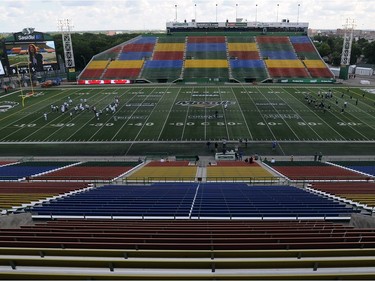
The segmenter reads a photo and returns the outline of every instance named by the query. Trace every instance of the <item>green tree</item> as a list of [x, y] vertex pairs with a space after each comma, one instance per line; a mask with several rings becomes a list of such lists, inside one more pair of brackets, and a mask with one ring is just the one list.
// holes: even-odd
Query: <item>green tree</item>
[[339, 66], [341, 62], [341, 53], [336, 51], [334, 52], [330, 55], [331, 61], [330, 63], [335, 66]]
[[331, 54], [331, 49], [328, 43], [321, 43], [316, 46], [319, 53], [321, 57], [323, 57], [327, 56]]
[[363, 53], [365, 57], [366, 62], [370, 64], [375, 64], [375, 41], [372, 42], [368, 44], [364, 47]]
[[358, 60], [361, 56], [362, 54], [362, 50], [360, 46], [357, 42], [353, 41], [352, 47], [351, 51], [350, 64], [356, 64]]
[[[82, 70], [92, 58], [93, 56], [111, 48], [115, 46], [125, 42], [139, 35], [140, 34], [120, 34], [112, 36], [109, 36], [105, 34], [83, 33], [73, 33], [71, 36], [72, 40], [73, 50], [76, 67], [77, 70]], [[64, 58], [63, 46], [61, 34], [55, 34], [54, 38], [56, 45], [56, 50], [57, 54]]]

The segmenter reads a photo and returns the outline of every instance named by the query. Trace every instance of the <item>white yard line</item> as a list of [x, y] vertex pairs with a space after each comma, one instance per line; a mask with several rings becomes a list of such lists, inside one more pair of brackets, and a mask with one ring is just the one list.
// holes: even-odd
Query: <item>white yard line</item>
[[[348, 115], [353, 116], [355, 116], [349, 112], [351, 111], [346, 110], [344, 114], [340, 114], [340, 115], [335, 114], [335, 117], [339, 120], [344, 123], [347, 123], [354, 122], [353, 120], [348, 117]], [[356, 132], [364, 138], [364, 139], [369, 140], [371, 140], [365, 136], [357, 130], [352, 126], [347, 126], [351, 129]], [[365, 123], [360, 119], [356, 118], [356, 123]], [[344, 137], [340, 135], [342, 134], [339, 134], [343, 139], [347, 139]], [[373, 129], [375, 129], [372, 127], [367, 124], [365, 124]], [[345, 99], [340, 98], [340, 100], [345, 101]], [[343, 117], [347, 118], [346, 119], [346, 120], [342, 118]], [[335, 104], [333, 105], [337, 107], [337, 105]], [[340, 92], [340, 93], [345, 94], [345, 93]], [[352, 105], [351, 105], [349, 106], [354, 106]], [[314, 113], [316, 116], [315, 112]], [[321, 117], [320, 119], [322, 120]], [[331, 126], [330, 128], [332, 128]]]
[[[114, 114], [110, 114], [112, 115], [103, 123], [104, 125], [100, 127], [99, 128], [89, 139], [89, 141], [93, 140], [94, 136], [98, 133], [104, 128], [105, 128], [105, 124], [111, 123], [113, 123], [109, 121], [113, 118], [114, 118]], [[124, 107], [125, 107], [126, 102], [123, 101], [122, 100], [123, 104], [119, 109], [117, 112], [119, 111]], [[126, 89], [126, 91], [120, 95], [125, 95], [131, 90], [129, 89]], [[136, 95], [133, 96], [135, 97], [133, 97], [128, 101], [130, 101], [134, 98], [135, 98]]]
[[[28, 116], [35, 114], [35, 111], [33, 111], [26, 115], [21, 115], [21, 117], [11, 123], [6, 127], [4, 128], [7, 128], [11, 126], [16, 126], [13, 124], [17, 124], [18, 122], [22, 122], [21, 120], [26, 118], [26, 120]], [[62, 91], [62, 92], [44, 99], [32, 105], [33, 106], [34, 106], [46, 101], [46, 100], [51, 99], [59, 95], [64, 94], [65, 94], [65, 91]], [[12, 135], [23, 129], [24, 128], [20, 128], [16, 130], [11, 131], [13, 132], [12, 133], [5, 136], [1, 139], [0, 140], [1, 141], [2, 141]], [[19, 110], [15, 112], [10, 114], [1, 119], [0, 120], [1, 121], [14, 115], [19, 114]], [[21, 111], [25, 110], [26, 114], [27, 113], [26, 109], [22, 107]], [[35, 119], [37, 120], [43, 118], [43, 116], [39, 117], [41, 118]], [[76, 89], [79, 90], [81, 89]], [[42, 90], [45, 91], [47, 90]], [[33, 121], [35, 120], [34, 118]], [[1, 134], [1, 129], [0, 132]]]
[[[123, 124], [117, 131], [111, 139], [111, 141], [113, 141], [117, 135], [118, 135], [131, 119], [132, 118], [128, 118]], [[136, 95], [133, 96], [133, 97], [123, 104], [117, 112], [119, 112], [122, 108], [126, 107], [126, 104], [131, 101], [138, 96]], [[145, 96], [145, 97], [140, 104], [142, 104], [146, 99], [147, 101], [148, 96], [154, 92], [155, 90], [156, 89], [152, 89], [152, 91], [146, 95]], [[133, 111], [129, 117], [132, 117], [137, 111], [141, 106], [142, 105], [138, 105]], [[144, 88], [141, 88], [141, 90], [144, 90]]]
[[[71, 120], [68, 118], [70, 118], [67, 111], [65, 114], [64, 112], [65, 117], [66, 118], [62, 120], [64, 121], [65, 120], [74, 121], [74, 119], [79, 117], [81, 113], [80, 113], [77, 115]], [[56, 130], [50, 135], [45, 139], [43, 140], [45, 141], [49, 139], [50, 139], [50, 137], [54, 135], [60, 131], [63, 130], [64, 127], [61, 127]], [[66, 138], [67, 140], [72, 137], [71, 136], [75, 134], [85, 126], [93, 119], [89, 119], [89, 121], [84, 124], [84, 126], [82, 126], [71, 135], [67, 138]], [[92, 98], [96, 96], [101, 94], [102, 93], [104, 89], [100, 89], [102, 90], [98, 92], [93, 94], [94, 95], [89, 98]], [[56, 119], [60, 118], [63, 114], [59, 113], [59, 115]], [[90, 110], [89, 114], [92, 114], [91, 107]], [[103, 98], [98, 101], [100, 101], [106, 98], [104, 96]], [[87, 114], [86, 109], [85, 109], [84, 113]], [[72, 109], [73, 108], [69, 109], [72, 110]], [[96, 99], [95, 101], [97, 101]]]
[[[27, 136], [27, 138], [35, 134], [39, 131], [54, 123], [57, 120], [62, 120], [58, 122], [60, 123], [64, 123], [61, 121], [65, 121], [69, 115], [68, 112], [67, 112], [63, 114], [59, 111], [54, 119], [51, 120], [50, 121], [48, 117], [49, 122], [44, 125], [37, 130], [36, 130], [31, 134]], [[56, 128], [56, 129], [53, 133], [49, 135], [43, 140], [41, 141], [46, 141], [50, 140], [50, 137], [61, 130], [64, 126], [62, 127]], [[48, 116], [52, 115], [50, 113], [50, 110], [52, 109], [48, 108]], [[74, 95], [77, 91], [76, 91], [72, 93], [68, 93]], [[37, 119], [43, 119], [43, 117], [41, 117]], [[25, 137], [24, 139], [20, 141], [22, 141], [26, 139]], [[74, 121], [72, 120], [68, 119], [70, 121]], [[58, 106], [59, 108], [60, 111], [60, 106]], [[69, 122], [67, 123], [72, 123], [70, 122]], [[79, 89], [78, 90], [79, 92]], [[61, 104], [61, 101], [60, 102]]]
[[230, 88], [234, 97], [235, 97], [236, 101], [240, 111], [245, 124], [251, 139], [252, 141], [253, 139], [253, 138], [252, 134], [250, 130], [247, 122], [242, 109], [236, 95], [233, 90], [233, 88]]
[[[181, 140], [183, 140], [185, 132], [185, 129], [187, 125], [186, 126], [187, 122], [187, 119], [189, 115], [189, 111], [191, 106], [188, 106], [187, 109], [185, 118], [184, 122], [184, 126], [182, 132], [180, 141]], [[193, 96], [191, 93], [190, 97], [190, 101], [191, 101]]]
[[[283, 119], [282, 119], [284, 123], [290, 130], [298, 140], [300, 140], [299, 136], [296, 133], [288, 123]], [[280, 115], [279, 110], [277, 110], [275, 106], [269, 101], [268, 97], [266, 97], [266, 95], [262, 94], [264, 93], [260, 91], [260, 92], [265, 99], [271, 104], [273, 105], [271, 105], [275, 112]], [[269, 88], [268, 89], [274, 94], [276, 94], [274, 90]], [[284, 99], [283, 102], [285, 102]]]
[[[314, 130], [312, 126], [309, 125], [309, 122], [305, 121], [299, 113], [292, 108], [294, 107], [289, 106], [289, 103], [285, 102], [283, 98], [282, 100], [282, 97], [276, 94], [291, 110], [292, 111], [299, 116], [300, 116], [301, 119], [311, 131], [313, 131], [320, 140], [323, 140], [323, 138]], [[291, 94], [287, 91], [285, 89], [281, 88], [287, 95], [292, 97], [292, 98], [296, 100], [300, 103], [310, 111], [312, 111], [311, 109], [302, 102], [296, 98], [295, 97], [295, 96]], [[318, 115], [317, 117], [319, 117], [321, 119]], [[316, 116], [315, 112], [314, 113]]]
[[[229, 130], [226, 117], [226, 113], [225, 113], [228, 108], [224, 108], [224, 107], [225, 106], [221, 105], [222, 107], [223, 115], [226, 131], [227, 137], [226, 135], [226, 140], [229, 140]], [[224, 101], [223, 100], [221, 95], [222, 93], [219, 89], [219, 93], [220, 101]]]
[[[273, 136], [273, 140], [276, 140], [276, 137], [268, 124], [268, 123], [264, 117], [263, 116], [263, 115], [254, 101], [251, 96], [248, 90], [241, 84], [243, 89], [254, 105], [258, 112], [260, 117], [261, 117], [268, 129], [272, 135]], [[256, 89], [259, 93], [258, 87], [253, 88]]]
[[[157, 139], [159, 141], [164, 130], [166, 126], [168, 119], [173, 108], [175, 104], [179, 94], [180, 94], [181, 88], [180, 88], [175, 96], [175, 98], [168, 112], [168, 114], [165, 119], [164, 123], [160, 132]], [[168, 87], [166, 91], [169, 89]]]

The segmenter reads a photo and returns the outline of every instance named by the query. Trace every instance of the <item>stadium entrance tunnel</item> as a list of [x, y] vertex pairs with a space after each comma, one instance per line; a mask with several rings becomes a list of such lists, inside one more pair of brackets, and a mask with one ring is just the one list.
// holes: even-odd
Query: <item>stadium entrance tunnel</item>
[[151, 82], [145, 79], [136, 79], [135, 82], [136, 83], [142, 84], [143, 83], [151, 83]]

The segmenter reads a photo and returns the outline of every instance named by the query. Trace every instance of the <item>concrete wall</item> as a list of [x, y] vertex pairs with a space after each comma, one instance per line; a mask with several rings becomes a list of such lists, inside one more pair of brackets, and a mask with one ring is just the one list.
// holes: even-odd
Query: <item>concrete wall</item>
[[32, 219], [31, 213], [23, 213], [21, 214], [14, 214], [4, 215], [0, 216], [0, 228], [18, 228], [22, 225], [33, 225], [34, 223]]
[[375, 217], [371, 216], [364, 215], [360, 214], [352, 214], [351, 219], [349, 225], [352, 226], [359, 228], [375, 228]]

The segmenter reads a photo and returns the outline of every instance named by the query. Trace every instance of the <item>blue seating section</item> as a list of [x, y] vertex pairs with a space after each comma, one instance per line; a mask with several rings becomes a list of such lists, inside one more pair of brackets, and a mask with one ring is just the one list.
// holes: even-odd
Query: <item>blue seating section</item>
[[50, 202], [43, 206], [35, 207], [31, 210], [35, 215], [72, 216], [95, 216], [174, 217], [195, 218], [218, 217], [258, 217], [327, 217], [348, 216], [354, 209], [308, 192], [304, 190], [289, 186], [258, 186], [250, 187], [245, 184], [200, 184], [188, 183], [184, 184], [172, 183], [170, 184], [156, 184], [149, 186], [105, 186], [83, 193], [76, 194], [66, 198]]
[[370, 175], [375, 176], [375, 161], [335, 161], [332, 163], [351, 169], [360, 172]]
[[35, 166], [31, 164], [29, 167], [27, 164], [17, 165], [16, 163], [15, 165], [11, 165], [2, 167], [0, 167], [0, 180], [6, 181], [10, 180], [12, 181], [17, 180], [34, 175], [54, 170], [62, 167], [65, 165], [57, 165]]
[[141, 38], [140, 38], [133, 42], [133, 44], [155, 44], [156, 42], [157, 37], [143, 37]]
[[296, 53], [292, 51], [281, 51], [265, 50], [261, 50], [261, 56], [264, 57], [268, 57], [269, 59], [273, 59], [292, 60], [297, 59]]
[[158, 60], [154, 61], [146, 61], [145, 68], [179, 68], [181, 69], [183, 65], [183, 61], [181, 60]]
[[261, 60], [230, 60], [231, 69], [232, 68], [265, 68], [264, 62]]
[[299, 43], [310, 43], [310, 40], [308, 36], [290, 36], [290, 40], [292, 44]]
[[348, 168], [364, 173], [375, 176], [375, 166], [347, 166]]
[[128, 53], [121, 53], [118, 59], [119, 60], [141, 60], [145, 58], [145, 57], [149, 57], [148, 58], [152, 56], [152, 52], [130, 52]]
[[256, 186], [250, 187], [244, 184], [230, 185], [206, 184], [203, 189], [199, 189], [195, 203], [195, 207], [191, 216], [213, 217], [211, 216], [234, 217], [294, 217], [327, 216], [339, 216], [343, 214], [352, 212], [352, 209], [332, 202], [322, 197], [316, 196], [301, 189], [289, 186]]

